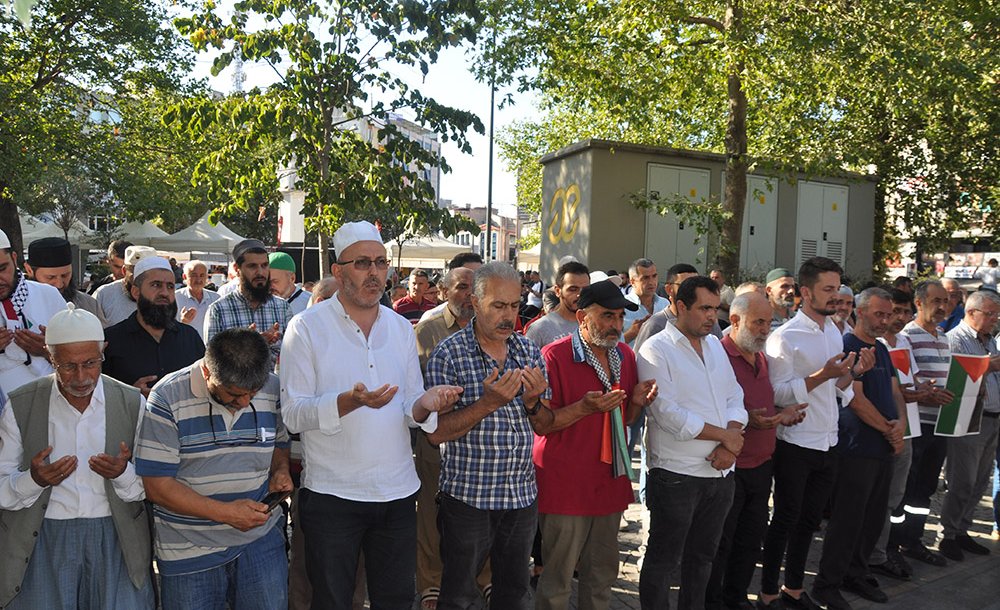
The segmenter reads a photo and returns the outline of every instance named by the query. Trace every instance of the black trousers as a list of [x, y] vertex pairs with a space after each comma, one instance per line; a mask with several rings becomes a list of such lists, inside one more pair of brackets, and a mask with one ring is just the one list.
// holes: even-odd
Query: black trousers
[[[931, 498], [937, 489], [941, 470], [947, 453], [947, 437], [934, 436], [934, 424], [921, 423], [921, 436], [912, 439], [912, 459], [903, 500], [893, 513], [897, 520], [893, 525], [890, 536], [890, 544], [912, 547], [921, 541], [931, 503]], [[899, 516], [904, 519], [898, 523]]]
[[306, 570], [313, 589], [312, 608], [316, 610], [351, 610], [360, 551], [364, 550], [369, 596], [372, 610], [408, 610], [412, 607], [415, 585], [416, 531], [415, 495], [387, 502], [361, 502], [348, 500], [302, 488], [299, 493], [299, 514], [305, 541]]
[[735, 470], [735, 489], [733, 503], [725, 522], [706, 591], [706, 610], [720, 610], [725, 606], [735, 606], [748, 601], [747, 594], [761, 551], [761, 546], [768, 523], [773, 464], [771, 459], [758, 467]]
[[833, 447], [828, 451], [807, 449], [778, 439], [774, 456], [774, 514], [765, 536], [762, 557], [761, 587], [763, 593], [774, 595], [779, 594], [779, 578], [783, 557], [785, 561], [785, 586], [790, 589], [803, 589], [805, 565], [812, 539], [821, 522], [823, 511], [832, 492], [836, 474], [836, 460]]
[[884, 526], [885, 513], [892, 473], [892, 460], [841, 455], [838, 458], [838, 475], [834, 490], [831, 516], [826, 529], [819, 570], [814, 585], [815, 590], [838, 590], [846, 579], [862, 579], [867, 573], [868, 560]]

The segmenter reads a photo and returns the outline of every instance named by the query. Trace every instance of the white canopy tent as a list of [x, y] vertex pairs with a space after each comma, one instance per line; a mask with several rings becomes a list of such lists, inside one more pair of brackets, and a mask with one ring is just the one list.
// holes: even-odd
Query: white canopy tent
[[160, 250], [183, 252], [221, 252], [227, 254], [231, 253], [234, 246], [245, 238], [237, 234], [220, 222], [214, 226], [209, 223], [208, 219], [209, 213], [207, 212], [190, 226], [170, 235], [164, 235], [150, 240], [150, 245]]
[[518, 269], [524, 271], [536, 269], [538, 268], [540, 260], [540, 249], [541, 245], [540, 243], [528, 249], [519, 251], [517, 257]]
[[[66, 238], [66, 236], [62, 228], [56, 225], [26, 214], [19, 214], [22, 236], [22, 240], [25, 247], [35, 240], [50, 237]], [[91, 230], [79, 220], [75, 220], [71, 226], [68, 238], [71, 243], [82, 244], [89, 247], [89, 240], [93, 235]]]
[[141, 223], [134, 221], [130, 221], [125, 223], [116, 229], [116, 233], [124, 234], [122, 238], [134, 244], [138, 245], [151, 246], [151, 242], [154, 238], [167, 237], [167, 233], [149, 221]]
[[417, 236], [403, 242], [401, 254], [396, 240], [384, 242], [395, 267], [411, 267], [444, 268], [447, 262], [456, 255], [465, 252], [471, 251], [470, 247], [459, 245], [440, 237], [434, 236]]

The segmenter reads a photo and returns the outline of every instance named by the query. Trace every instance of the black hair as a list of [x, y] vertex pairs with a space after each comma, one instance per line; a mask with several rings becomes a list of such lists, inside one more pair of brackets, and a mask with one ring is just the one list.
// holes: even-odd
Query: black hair
[[480, 254], [473, 252], [463, 252], [453, 257], [447, 264], [447, 269], [450, 270], [462, 267], [468, 263], [478, 263], [482, 264], [484, 262], [482, 257]]
[[809, 259], [802, 263], [798, 272], [798, 282], [799, 286], [812, 289], [818, 280], [820, 274], [830, 272], [837, 273], [839, 277], [843, 275], [843, 269], [839, 264], [829, 258], [816, 256]]
[[674, 283], [678, 275], [692, 273], [697, 274], [698, 270], [693, 265], [686, 263], [679, 263], [672, 266], [666, 271], [665, 278], [665, 283], [670, 284]]
[[697, 300], [697, 288], [704, 288], [708, 290], [713, 294], [720, 295], [719, 288], [715, 281], [706, 276], [697, 275], [688, 278], [683, 281], [678, 288], [676, 294], [676, 300], [684, 303], [687, 308], [691, 308]]
[[562, 288], [565, 275], [570, 274], [589, 275], [589, 270], [587, 266], [581, 263], [575, 261], [571, 261], [560, 266], [557, 273], [556, 285]]

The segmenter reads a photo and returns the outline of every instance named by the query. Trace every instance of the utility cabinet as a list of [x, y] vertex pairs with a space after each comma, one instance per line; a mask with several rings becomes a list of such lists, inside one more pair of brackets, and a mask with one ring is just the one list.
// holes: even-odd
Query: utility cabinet
[[849, 193], [849, 188], [845, 186], [811, 181], [798, 181], [798, 215], [796, 229], [796, 267], [806, 260], [814, 256], [824, 256], [844, 265], [847, 240]]
[[[654, 210], [648, 210], [646, 214], [645, 237], [645, 256], [655, 261], [689, 262], [703, 272], [707, 272], [707, 235], [699, 235], [695, 227], [672, 214], [661, 215]], [[706, 169], [696, 169], [656, 164], [648, 164], [647, 192], [650, 197], [671, 198], [679, 196], [693, 205], [698, 205], [710, 196], [710, 171]]]

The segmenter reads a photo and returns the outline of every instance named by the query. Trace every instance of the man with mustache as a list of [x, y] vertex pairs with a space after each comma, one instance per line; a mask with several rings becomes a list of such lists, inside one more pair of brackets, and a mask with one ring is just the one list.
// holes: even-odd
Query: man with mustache
[[732, 503], [735, 484], [732, 470], [743, 446], [743, 429], [748, 420], [743, 394], [722, 344], [712, 334], [720, 301], [718, 285], [706, 276], [693, 276], [683, 281], [675, 293], [676, 320], [641, 345], [638, 355], [639, 378], [653, 379], [661, 392], [647, 409], [646, 452], [648, 466], [646, 499], [650, 514], [649, 540], [639, 579], [639, 599], [642, 610], [670, 608], [670, 574], [680, 569], [679, 608], [704, 608], [706, 588], [728, 510]]
[[178, 321], [192, 326], [201, 336], [204, 331], [204, 324], [208, 308], [221, 297], [217, 292], [206, 288], [208, 281], [208, 269], [206, 263], [199, 260], [191, 260], [184, 265], [182, 277], [187, 284], [175, 291], [175, 297], [178, 307]]
[[550, 406], [559, 421], [543, 436], [536, 436], [533, 454], [538, 488], [539, 517], [545, 568], [538, 581], [535, 610], [554, 610], [568, 607], [574, 571], [579, 566], [578, 607], [585, 610], [608, 610], [611, 588], [618, 575], [618, 527], [623, 512], [633, 500], [629, 464], [614, 470], [612, 452], [624, 457], [625, 441], [614, 434], [636, 418], [641, 410], [658, 395], [654, 381], [638, 382], [634, 352], [622, 340], [625, 309], [637, 310], [639, 306], [626, 298], [611, 280], [602, 280], [581, 289], [576, 314], [579, 330], [546, 346], [542, 351], [552, 390]]
[[[428, 606], [437, 599], [440, 590], [441, 576], [440, 541], [437, 524], [437, 508], [436, 499], [440, 474], [440, 448], [427, 440], [427, 435], [418, 430], [415, 448], [415, 461], [421, 486], [417, 501], [417, 589], [421, 595], [421, 602]], [[416, 327], [417, 348], [422, 371], [426, 371], [426, 363], [434, 349], [446, 338], [466, 327], [474, 315], [471, 298], [472, 294], [474, 271], [462, 265], [447, 272], [441, 282], [446, 299], [446, 308], [421, 320]], [[479, 576], [478, 582], [482, 590], [490, 586], [490, 572], [488, 564]]]
[[50, 319], [44, 340], [56, 372], [11, 391], [0, 416], [0, 542], [0, 607], [19, 610], [46, 608], [115, 609], [155, 609], [151, 575], [150, 531], [143, 502], [144, 488], [130, 460], [144, 403], [139, 391], [100, 374], [105, 335], [99, 319], [70, 303]]
[[525, 329], [525, 336], [535, 342], [540, 349], [560, 338], [575, 332], [578, 327], [578, 322], [576, 317], [577, 305], [581, 290], [590, 283], [589, 269], [580, 262], [568, 262], [560, 267], [558, 271], [554, 291], [560, 303], [556, 309], [537, 320]]
[[[774, 514], [765, 537], [762, 556], [761, 594], [757, 603], [759, 609], [779, 607], [812, 610], [817, 607], [804, 589], [805, 564], [813, 534], [818, 527], [836, 478], [836, 456], [831, 450], [837, 445], [840, 404], [849, 404], [853, 396], [852, 381], [869, 370], [875, 363], [873, 349], [865, 348], [849, 353], [844, 352], [843, 336], [830, 317], [834, 314], [841, 284], [842, 269], [836, 262], [824, 257], [812, 257], [801, 265], [798, 276], [803, 305], [792, 319], [773, 331], [766, 344], [770, 380], [774, 388], [776, 405], [782, 408], [807, 403], [808, 415], [801, 425], [778, 428], [774, 458]], [[784, 586], [779, 589], [780, 571], [784, 559]]]
[[792, 273], [784, 268], [775, 268], [768, 272], [765, 281], [765, 291], [772, 308], [772, 320], [771, 327], [772, 331], [786, 322], [792, 317], [795, 300], [795, 280]]
[[52, 237], [33, 241], [28, 247], [28, 257], [25, 263], [25, 273], [32, 280], [55, 287], [67, 302], [73, 302], [76, 308], [90, 312], [103, 321], [103, 316], [95, 298], [77, 289], [73, 274], [71, 245], [64, 238]]
[[304, 470], [297, 504], [305, 545], [306, 568], [313, 591], [312, 608], [346, 610], [351, 607], [360, 553], [364, 553], [369, 595], [373, 609], [408, 610], [413, 603], [416, 544], [415, 501], [420, 484], [413, 461], [409, 430], [416, 427], [432, 433], [438, 424], [437, 412], [454, 404], [461, 389], [447, 384], [424, 389], [412, 324], [380, 303], [389, 266], [380, 232], [368, 221], [344, 223], [332, 237], [338, 259], [333, 272], [342, 285], [334, 296], [293, 317], [282, 345], [283, 361], [280, 368], [283, 416], [290, 432], [301, 434]]
[[137, 310], [125, 320], [106, 329], [107, 348], [104, 355], [104, 374], [137, 388], [147, 397], [153, 384], [168, 374], [186, 367], [204, 356], [205, 349], [199, 333], [191, 326], [178, 322], [172, 269], [166, 259], [156, 256], [141, 259], [135, 266], [131, 294], [137, 302]]
[[833, 320], [838, 329], [845, 335], [851, 332], [853, 327], [851, 318], [855, 308], [854, 295], [853, 291], [849, 286], [841, 285], [839, 292], [839, 297], [835, 308], [836, 312], [832, 317]]
[[763, 352], [770, 329], [772, 313], [768, 299], [754, 288], [741, 285], [730, 305], [728, 332], [721, 342], [737, 380], [743, 391], [748, 420], [743, 448], [736, 460], [734, 499], [725, 522], [706, 591], [706, 608], [713, 610], [751, 608], [747, 596], [767, 526], [777, 426], [795, 426], [805, 418], [805, 405], [797, 405], [777, 411], [774, 404], [774, 392], [768, 374], [767, 359]]
[[226, 329], [238, 327], [251, 328], [260, 332], [269, 345], [272, 358], [272, 365], [276, 365], [280, 354], [282, 338], [291, 317], [291, 309], [286, 301], [271, 294], [269, 256], [262, 241], [254, 239], [247, 239], [237, 244], [233, 250], [233, 257], [238, 274], [239, 289], [230, 292], [211, 305], [206, 316], [204, 337], [207, 343], [216, 334]]
[[919, 369], [913, 377], [916, 383], [930, 382], [934, 387], [923, 400], [918, 401], [921, 435], [911, 440], [912, 457], [902, 504], [902, 519], [893, 524], [891, 537], [899, 543], [902, 554], [932, 566], [941, 567], [948, 563], [942, 555], [927, 548], [922, 539], [931, 503], [931, 496], [937, 491], [940, 474], [947, 452], [947, 438], [933, 434], [940, 406], [950, 402], [954, 396], [945, 388], [951, 361], [951, 348], [947, 337], [940, 327], [947, 315], [949, 295], [942, 282], [928, 279], [915, 287], [914, 296], [917, 312], [916, 318], [904, 327], [899, 335], [907, 339], [912, 347], [912, 353]]
[[832, 610], [849, 610], [850, 606], [840, 593], [841, 587], [871, 601], [884, 604], [889, 599], [869, 574], [868, 559], [882, 530], [892, 474], [892, 456], [902, 453], [906, 427], [905, 403], [888, 349], [876, 340], [887, 331], [893, 308], [890, 294], [881, 288], [868, 288], [858, 296], [856, 325], [843, 339], [844, 351], [849, 353], [875, 348], [875, 366], [853, 381], [854, 397], [839, 414], [839, 440], [837, 448], [838, 474], [832, 496], [832, 510], [825, 534], [819, 569], [813, 588], [813, 598]]
[[17, 267], [17, 254], [11, 250], [9, 238], [0, 230], [0, 301], [3, 311], [3, 323], [0, 327], [0, 389], [8, 393], [19, 386], [51, 373], [52, 369], [46, 357], [45, 344], [45, 327], [53, 315], [65, 309], [66, 304], [58, 290], [51, 286], [28, 280]]
[[148, 246], [133, 246], [126, 247], [122, 278], [116, 280], [97, 289], [93, 294], [99, 305], [107, 327], [123, 321], [136, 311], [136, 303], [131, 292], [133, 282], [135, 265], [144, 258], [158, 255], [156, 250]]
[[507, 263], [491, 262], [475, 270], [472, 304], [476, 312], [471, 324], [441, 342], [428, 359], [425, 382], [428, 386], [447, 384], [464, 388], [455, 408], [440, 416], [437, 430], [428, 436], [431, 443], [443, 443], [439, 499], [439, 518], [443, 569], [439, 610], [463, 610], [479, 603], [481, 593], [475, 580], [489, 556], [493, 575], [491, 607], [509, 610], [528, 610], [531, 600], [527, 566], [537, 522], [537, 493], [532, 453], [534, 434], [546, 434], [557, 418], [547, 407], [549, 390], [539, 347], [514, 331], [521, 300], [520, 275]]

